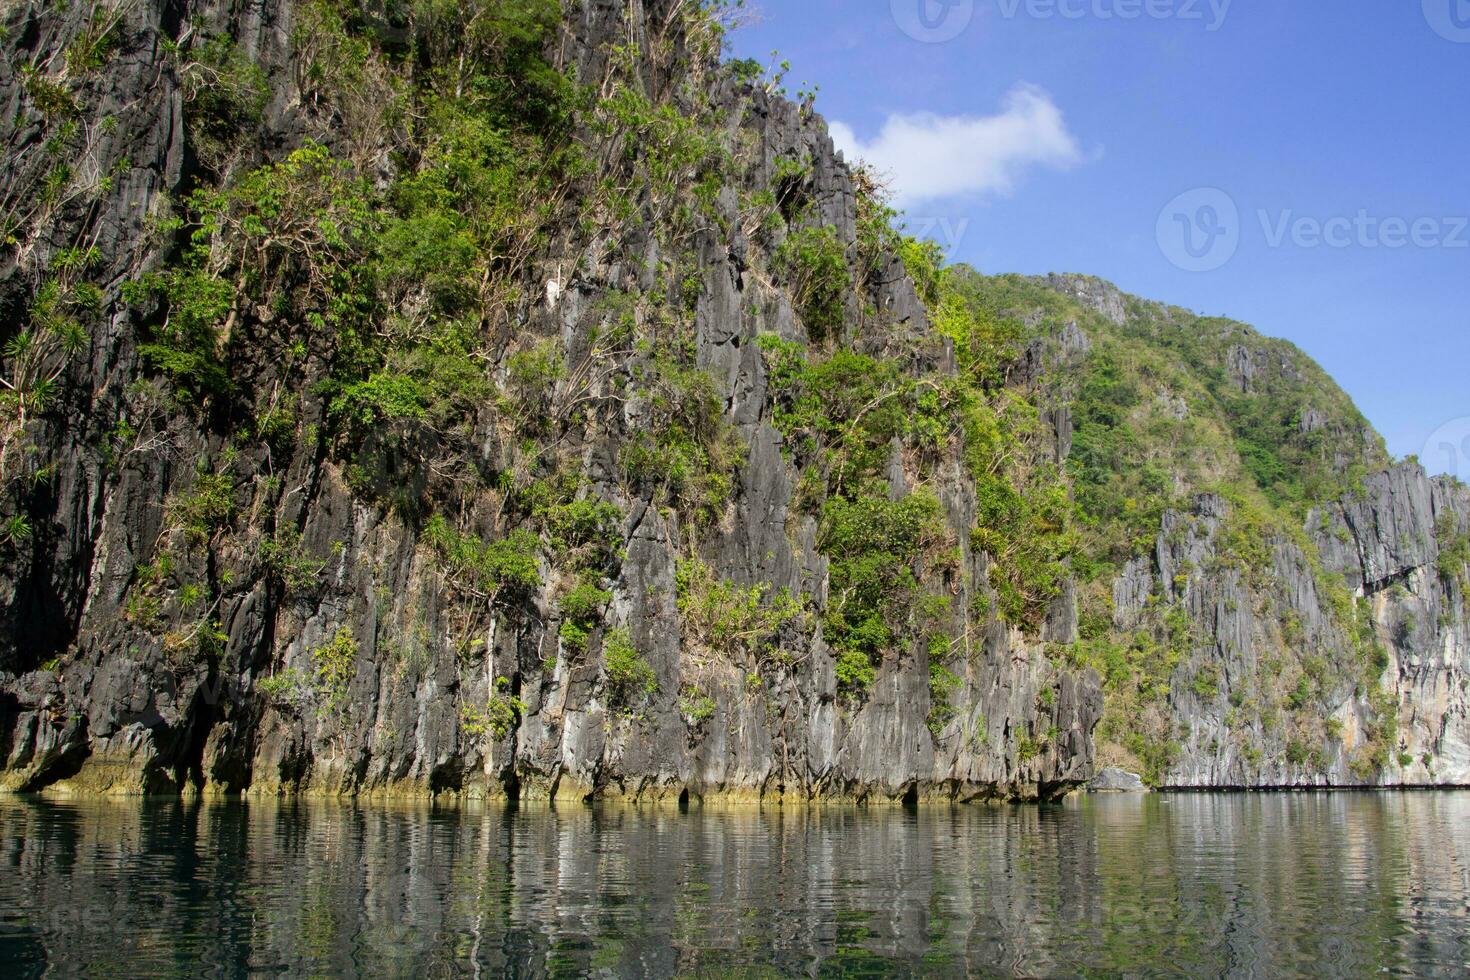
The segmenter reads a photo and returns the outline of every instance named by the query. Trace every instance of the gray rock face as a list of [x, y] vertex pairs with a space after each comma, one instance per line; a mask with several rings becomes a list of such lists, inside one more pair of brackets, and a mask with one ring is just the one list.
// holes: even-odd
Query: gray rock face
[[1390, 785], [1470, 785], [1470, 614], [1467, 610], [1464, 571], [1456, 561], [1440, 562], [1445, 550], [1470, 533], [1470, 489], [1447, 478], [1429, 478], [1420, 465], [1407, 462], [1368, 479], [1365, 495], [1340, 501], [1337, 513], [1323, 515], [1316, 539], [1329, 569], [1338, 572], [1371, 603], [1374, 624], [1390, 657], [1383, 679], [1398, 708], [1398, 741], [1392, 767], [1383, 780]]
[[[1046, 283], [1049, 288], [1078, 300], [1085, 307], [1099, 313], [1116, 324], [1123, 324], [1127, 317], [1127, 304], [1123, 293], [1115, 286], [1103, 280], [1090, 276], [1070, 274], [1062, 275], [1054, 274], [1046, 277]], [[1069, 348], [1085, 350], [1088, 346], [1085, 335], [1080, 342], [1070, 331], [1063, 336]]]
[[1144, 793], [1149, 792], [1141, 776], [1118, 768], [1110, 767], [1100, 771], [1087, 785], [1087, 790], [1092, 793]]
[[[556, 597], [550, 582], [505, 608], [469, 617], [449, 598], [443, 562], [393, 510], [362, 502], [340, 467], [310, 444], [269, 463], [274, 477], [255, 500], [256, 512], [299, 523], [303, 550], [327, 558], [314, 584], [292, 592], [261, 572], [257, 554], [268, 528], [243, 526], [237, 540], [196, 550], [160, 574], [174, 593], [183, 582], [211, 583], [213, 652], [205, 663], [177, 657], [176, 645], [198, 640], [138, 629], [154, 558], [181, 533], [169, 528], [168, 502], [193, 487], [199, 466], [224, 451], [226, 436], [179, 419], [119, 459], [100, 452], [142, 373], [131, 312], [117, 299], [122, 282], [164, 262], [169, 245], [148, 234], [148, 216], [192, 185], [195, 148], [182, 118], [182, 79], [161, 51], [192, 24], [230, 37], [260, 65], [271, 85], [260, 128], [266, 160], [313, 137], [330, 145], [337, 134], [309, 113], [291, 43], [294, 5], [286, 0], [251, 5], [198, 0], [131, 6], [98, 98], [81, 102], [88, 124], [109, 113], [115, 121], [93, 151], [103, 172], [127, 160], [120, 179], [96, 206], [57, 216], [54, 238], [91, 237], [106, 270], [108, 318], [69, 382], [65, 407], [35, 433], [50, 480], [30, 503], [38, 522], [32, 541], [0, 566], [0, 789], [96, 793], [166, 792], [470, 796], [898, 800], [1048, 797], [1082, 784], [1093, 774], [1093, 730], [1102, 711], [1098, 678], [1058, 668], [1042, 643], [973, 610], [997, 607], [986, 581], [987, 558], [969, 546], [975, 493], [954, 460], [937, 483], [966, 569], [950, 592], [975, 632], [959, 638], [953, 718], [931, 725], [930, 665], [920, 651], [897, 651], [885, 661], [867, 698], [841, 697], [822, 631], [782, 638], [790, 669], [762, 675], [740, 655], [691, 647], [675, 598], [678, 521], [616, 480], [618, 432], [582, 446], [591, 493], [620, 507], [624, 545], [608, 617], [625, 630], [656, 675], [657, 691], [635, 714], [616, 709], [600, 663], [568, 654], [552, 624]], [[722, 80], [709, 93], [758, 160], [748, 188], [728, 188], [715, 203], [720, 220], [699, 234], [694, 356], [715, 380], [746, 451], [728, 511], [701, 544], [701, 554], [722, 578], [826, 598], [829, 582], [814, 519], [793, 503], [801, 476], [784, 457], [757, 340], [763, 333], [804, 342], [790, 294], [750, 275], [738, 191], [768, 187], [780, 160], [809, 161], [810, 221], [830, 226], [851, 249], [857, 227], [853, 181], [819, 118], [764, 91]], [[569, 350], [585, 349], [606, 301], [633, 280], [651, 287], [659, 243], [614, 244], [569, 229], [544, 257], [522, 328], [561, 336]], [[582, 79], [600, 77], [612, 42], [656, 46], [643, 32], [667, 27], [672, 1], [635, 6], [583, 0], [567, 13], [559, 55]], [[85, 5], [28, 4], [10, 8], [0, 100], [17, 119], [22, 83], [11, 67], [41, 50], [60, 50], [84, 27]], [[852, 329], [854, 347], [904, 343], [928, 333], [927, 316], [898, 260], [889, 255], [870, 302], [886, 325], [880, 337]], [[356, 638], [339, 701], [329, 711], [299, 689], [320, 670], [318, 654], [346, 629]], [[0, 308], [17, 310], [29, 287], [14, 255], [0, 267]], [[476, 432], [485, 471], [504, 467], [514, 450], [483, 424]], [[487, 731], [482, 706], [514, 697], [516, 718], [501, 737]], [[3, 189], [7, 205], [35, 193], [44, 174], [17, 169]], [[1052, 611], [1048, 635], [1075, 636], [1075, 598]], [[888, 474], [896, 497], [910, 491], [900, 453]], [[489, 536], [496, 529], [493, 505], [468, 517]], [[693, 684], [712, 702], [695, 713], [682, 700]], [[635, 431], [646, 409], [629, 400], [622, 424]], [[308, 402], [301, 424], [321, 424], [323, 405]], [[266, 470], [247, 450], [237, 465]], [[851, 323], [866, 315], [852, 296]]]
[[[618, 505], [622, 555], [607, 580], [609, 616], [649, 662], [658, 688], [636, 712], [619, 710], [598, 657], [574, 655], [556, 629], [557, 581], [543, 558], [542, 586], [499, 607], [466, 612], [452, 599], [444, 561], [410, 521], [354, 492], [344, 468], [314, 443], [277, 456], [235, 447], [229, 428], [180, 416], [159, 421], [139, 442], [119, 449], [117, 421], [137, 415], [140, 324], [120, 296], [122, 284], [168, 259], [154, 219], [198, 180], [198, 150], [185, 119], [183, 81], [165, 49], [192, 25], [232, 38], [264, 70], [270, 92], [258, 133], [263, 163], [311, 139], [341, 139], [334, 121], [312, 118], [292, 48], [293, 2], [134, 4], [106, 73], [80, 84], [78, 169], [113, 177], [56, 209], [41, 233], [0, 255], [0, 340], [28, 307], [37, 261], [74, 241], [94, 241], [105, 310], [51, 411], [28, 424], [37, 452], [23, 462], [31, 537], [0, 546], [0, 789], [91, 792], [320, 793], [552, 797], [907, 800], [1050, 797], [1093, 778], [1102, 699], [1097, 676], [1065, 668], [1054, 652], [1086, 636], [1077, 588], [1067, 585], [1032, 638], [998, 620], [988, 557], [971, 544], [976, 495], [957, 458], [946, 459], [931, 480], [957, 547], [959, 573], [944, 584], [960, 620], [949, 714], [936, 714], [927, 651], [893, 650], [864, 698], [843, 696], [820, 626], [780, 637], [785, 666], [768, 671], [742, 651], [700, 649], [674, 599], [688, 527], [619, 477], [618, 448], [646, 422], [649, 406], [631, 398], [608, 428], [577, 442], [589, 495]], [[1145, 719], [1158, 743], [1173, 747], [1158, 782], [1183, 786], [1470, 785], [1470, 624], [1463, 576], [1440, 559], [1470, 528], [1470, 492], [1407, 464], [1369, 478], [1364, 492], [1314, 514], [1306, 529], [1320, 563], [1296, 540], [1262, 542], [1255, 567], [1238, 560], [1234, 504], [1206, 493], [1164, 515], [1152, 552], [1128, 562], [1102, 592], [1116, 630], [1140, 629], [1161, 602], [1179, 611], [1169, 687]], [[699, 292], [693, 306], [693, 358], [712, 378], [742, 448], [728, 508], [699, 539], [699, 556], [725, 581], [812, 596], [819, 614], [832, 586], [814, 517], [799, 504], [802, 478], [776, 425], [761, 336], [807, 341], [792, 295], [752, 268], [765, 244], [742, 221], [741, 197], [768, 188], [785, 161], [808, 163], [801, 187], [811, 223], [828, 225], [855, 254], [858, 223], [853, 179], [817, 116], [767, 92], [711, 74], [707, 93], [751, 156], [749, 174], [714, 198], [712, 223], [690, 235]], [[655, 284], [662, 244], [644, 228], [621, 241], [569, 226], [538, 256], [515, 329], [585, 352], [611, 298]], [[2, 204], [44, 200], [46, 130], [17, 67], [66, 48], [86, 27], [87, 4], [6, 6], [0, 101], [13, 125]], [[930, 369], [953, 370], [953, 351], [932, 342], [925, 310], [897, 258], [881, 256], [864, 302], [851, 295], [842, 341], [861, 351], [904, 351]], [[648, 42], [649, 24], [663, 31], [674, 0], [633, 5], [583, 0], [567, 12], [558, 54], [582, 79], [602, 77], [611, 43]], [[247, 515], [231, 540], [185, 549], [168, 509], [207, 465], [230, 453], [249, 479]], [[325, 562], [309, 588], [285, 589], [259, 561], [269, 533], [299, 523], [302, 549]], [[328, 711], [298, 689], [342, 629], [357, 639], [338, 704]], [[1090, 356], [1094, 341], [1073, 323], [1050, 345], [1032, 344], [1016, 371], [1031, 381]], [[1066, 275], [1047, 282], [1117, 324], [1127, 320], [1131, 302], [1106, 282]], [[486, 414], [463, 464], [483, 474], [513, 469], [517, 454]], [[1294, 366], [1240, 347], [1222, 367], [1244, 393]], [[139, 627], [139, 620], [186, 622], [178, 595], [192, 582], [209, 585], [208, 633]], [[1072, 409], [1062, 402], [1041, 407], [1052, 461], [1065, 462], [1074, 442]], [[916, 486], [902, 451], [890, 452], [883, 474], [895, 500]], [[463, 518], [486, 538], [498, 533], [498, 502], [488, 497]], [[482, 714], [491, 701], [517, 707], [500, 735]], [[324, 400], [303, 400], [302, 430], [324, 424]], [[428, 452], [433, 434], [411, 433], [401, 455]], [[1301, 432], [1324, 432], [1321, 416], [1303, 413]], [[417, 488], [411, 466], [382, 478]], [[1365, 616], [1350, 636], [1342, 603]], [[208, 638], [209, 658], [178, 656]], [[155, 561], [165, 550], [184, 556], [166, 570]], [[1175, 419], [1189, 415], [1183, 399], [1165, 406]]]
[[[1212, 495], [1200, 496], [1191, 514], [1167, 513], [1153, 559], [1134, 561], [1112, 583], [1115, 626], [1131, 630], [1154, 601], [1178, 602], [1186, 615], [1192, 645], [1173, 677], [1163, 729], [1177, 739], [1177, 753], [1159, 782], [1172, 787], [1457, 786], [1470, 782], [1470, 635], [1461, 576], [1438, 568], [1442, 548], [1470, 528], [1470, 491], [1443, 479], [1429, 479], [1417, 464], [1404, 464], [1367, 479], [1366, 492], [1313, 515], [1307, 529], [1323, 561], [1319, 570], [1293, 541], [1271, 541], [1269, 568], [1244, 569], [1221, 545], [1222, 529], [1232, 520], [1234, 506]], [[1356, 640], [1343, 629], [1343, 603], [1355, 603], [1364, 619]], [[1381, 649], [1384, 672], [1365, 671], [1363, 657]]]

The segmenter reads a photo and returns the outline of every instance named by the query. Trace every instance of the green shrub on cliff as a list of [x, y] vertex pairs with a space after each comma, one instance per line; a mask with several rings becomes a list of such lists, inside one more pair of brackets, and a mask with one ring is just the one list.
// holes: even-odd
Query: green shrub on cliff
[[244, 154], [247, 137], [260, 122], [270, 96], [269, 84], [265, 73], [240, 46], [225, 35], [202, 33], [194, 37], [186, 49], [164, 42], [165, 51], [173, 56], [181, 83], [186, 123], [193, 147], [202, 163], [216, 173], [226, 171], [233, 157]]
[[709, 525], [723, 514], [733, 486], [735, 468], [740, 463], [738, 436], [724, 418], [723, 404], [716, 384], [709, 374], [660, 357], [641, 375], [646, 417], [623, 446], [620, 459], [631, 486]]
[[309, 590], [318, 580], [326, 565], [326, 561], [311, 555], [305, 547], [300, 529], [294, 525], [288, 525], [260, 542], [258, 554], [260, 565], [269, 579], [288, 593], [297, 594]]
[[424, 527], [424, 540], [445, 559], [451, 577], [463, 590], [494, 605], [506, 590], [535, 588], [541, 583], [537, 560], [540, 540], [527, 530], [515, 531], [503, 538], [487, 541], [474, 534], [463, 533], [452, 527], [442, 515], [434, 515]]
[[954, 697], [963, 688], [964, 680], [943, 664], [935, 661], [931, 652], [929, 683], [930, 706], [927, 718], [927, 725], [936, 739], [958, 714], [958, 707], [954, 702]]
[[460, 725], [466, 734], [478, 739], [487, 735], [496, 741], [503, 740], [514, 730], [526, 708], [525, 702], [519, 697], [511, 693], [511, 681], [504, 676], [496, 678], [493, 692], [483, 707], [472, 704], [463, 704], [460, 709]]
[[256, 683], [255, 688], [258, 694], [274, 707], [283, 711], [297, 711], [310, 698], [312, 685], [310, 680], [301, 670], [284, 670], [270, 676], [261, 678]]
[[568, 653], [577, 654], [585, 651], [592, 632], [601, 622], [606, 608], [613, 598], [612, 593], [585, 579], [579, 581], [561, 597], [558, 603], [558, 610], [563, 619], [558, 635]]
[[615, 503], [591, 497], [584, 497], [561, 503], [539, 503], [534, 506], [533, 517], [541, 524], [549, 551], [556, 563], [574, 571], [597, 569], [616, 557], [623, 542], [621, 527], [624, 515]]
[[205, 470], [196, 474], [194, 485], [189, 491], [179, 493], [172, 498], [168, 509], [169, 517], [174, 526], [184, 532], [193, 543], [202, 543], [208, 541], [231, 521], [237, 507], [234, 482], [227, 474]]
[[603, 643], [604, 669], [608, 687], [610, 705], [630, 713], [642, 702], [656, 693], [659, 688], [656, 675], [652, 667], [635, 646], [627, 627], [611, 630], [605, 637]]
[[803, 629], [808, 618], [805, 603], [786, 589], [777, 589], [769, 583], [741, 586], [716, 574], [713, 568], [698, 558], [679, 560], [676, 565], [676, 596], [685, 639], [716, 654], [738, 661], [745, 657], [763, 658], [788, 628]]
[[845, 248], [831, 227], [805, 228], [793, 234], [780, 246], [772, 260], [773, 268], [791, 281], [795, 305], [813, 341], [820, 343], [837, 334], [842, 327], [847, 297], [853, 290], [853, 282]]
[[358, 654], [357, 641], [351, 626], [341, 626], [328, 642], [311, 650], [310, 659], [313, 669], [314, 687], [324, 714], [338, 714], [347, 707], [350, 685], [356, 673], [356, 662]]
[[848, 687], [867, 688], [872, 677], [858, 665], [858, 655], [876, 665], [890, 651], [914, 639], [921, 624], [916, 610], [929, 582], [953, 566], [952, 543], [938, 499], [922, 491], [895, 502], [881, 490], [873, 488], [852, 499], [835, 498], [828, 501], [822, 513], [819, 547], [831, 559], [829, 600], [823, 621], [825, 637], [837, 652]]

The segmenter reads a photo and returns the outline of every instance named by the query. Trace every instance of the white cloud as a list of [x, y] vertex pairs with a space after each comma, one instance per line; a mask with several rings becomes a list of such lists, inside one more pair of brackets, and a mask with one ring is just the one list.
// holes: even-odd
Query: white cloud
[[927, 113], [889, 116], [876, 138], [864, 143], [848, 125], [835, 121], [829, 127], [835, 143], [849, 161], [864, 160], [891, 180], [896, 205], [901, 208], [923, 201], [968, 194], [1008, 195], [1026, 170], [1039, 166], [1066, 168], [1082, 159], [1076, 140], [1068, 130], [1062, 113], [1045, 91], [1023, 83], [1007, 93], [998, 114], [984, 117], [944, 116]]

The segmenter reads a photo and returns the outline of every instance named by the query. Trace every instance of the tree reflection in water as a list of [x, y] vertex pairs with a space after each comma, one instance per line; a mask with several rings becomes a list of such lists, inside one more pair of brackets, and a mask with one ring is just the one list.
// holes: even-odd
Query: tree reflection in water
[[529, 975], [991, 974], [1050, 975], [1153, 971], [1196, 973], [1440, 972], [1460, 968], [1470, 953], [1470, 793], [1080, 797], [1055, 808], [788, 809], [468, 808], [360, 808], [312, 803], [0, 802], [0, 976], [31, 976], [46, 969], [179, 976], [256, 971], [432, 977], [467, 973]]

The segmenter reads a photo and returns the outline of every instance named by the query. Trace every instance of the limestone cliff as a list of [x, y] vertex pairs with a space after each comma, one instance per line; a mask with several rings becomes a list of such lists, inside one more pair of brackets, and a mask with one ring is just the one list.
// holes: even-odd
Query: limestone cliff
[[1043, 282], [993, 281], [997, 302], [1033, 323], [1030, 355], [1065, 426], [1075, 494], [1093, 526], [1092, 554], [1108, 556], [1081, 590], [1083, 635], [1063, 658], [1095, 666], [1107, 677], [1108, 715], [1099, 731], [1103, 762], [1145, 770], [1156, 785], [1198, 788], [1466, 784], [1467, 690], [1465, 587], [1470, 529], [1470, 490], [1450, 478], [1429, 478], [1415, 461], [1390, 464], [1379, 440], [1340, 390], [1302, 353], [1245, 327], [1126, 296], [1107, 284], [1083, 277], [1054, 277]]
[[[7, 339], [37, 317], [37, 286], [68, 261], [87, 266], [87, 337], [57, 373], [57, 397], [17, 423], [6, 472], [7, 514], [22, 515], [0, 564], [0, 756], [8, 789], [113, 792], [431, 794], [801, 799], [1046, 797], [1090, 776], [1100, 696], [1095, 677], [1058, 668], [1038, 638], [1001, 622], [986, 596], [986, 556], [970, 546], [974, 491], [952, 451], [924, 475], [952, 556], [941, 571], [913, 558], [916, 589], [943, 597], [958, 631], [938, 712], [929, 652], [915, 640], [891, 644], [859, 690], [840, 690], [823, 627], [831, 580], [813, 511], [794, 502], [803, 474], [775, 424], [762, 336], [812, 343], [792, 281], [771, 271], [782, 240], [806, 228], [832, 229], [848, 264], [858, 264], [858, 197], [819, 117], [761, 82], [715, 66], [707, 13], [676, 2], [575, 2], [536, 44], [589, 99], [623, 97], [644, 122], [579, 110], [571, 135], [584, 168], [545, 212], [514, 268], [486, 266], [506, 288], [491, 301], [460, 303], [478, 325], [473, 401], [446, 394], [455, 416], [434, 429], [420, 405], [376, 415], [356, 434], [333, 408], [363, 389], [340, 386], [318, 365], [311, 319], [306, 281], [270, 304], [239, 265], [205, 347], [158, 349], [185, 314], [188, 237], [200, 225], [178, 202], [252, 179], [288, 181], [280, 196], [317, 194], [339, 172], [295, 151], [323, 146], [370, 198], [413, 166], [412, 114], [388, 119], [401, 74], [421, 70], [443, 39], [392, 5], [184, 0], [163, 4], [14, 4], [6, 15], [0, 90], [12, 129], [3, 205], [17, 218], [0, 273]], [[870, 348], [911, 343], [923, 370], [952, 371], [900, 262], [880, 252], [843, 302], [837, 344]], [[630, 451], [691, 388], [649, 378], [709, 378], [712, 413], [682, 488], [728, 465], [728, 484], [706, 514], [631, 463]], [[656, 175], [627, 198], [597, 197], [647, 164], [650, 147], [628, 148], [642, 123], [673, 139], [718, 137], [723, 164], [693, 218], [663, 203], [696, 174]], [[679, 569], [708, 578], [703, 596], [722, 607], [796, 605], [760, 636], [702, 643], [688, 621]], [[484, 578], [492, 552], [519, 532], [535, 535], [526, 567]], [[193, 399], [179, 359], [217, 360], [229, 383]], [[316, 247], [327, 211], [340, 238], [351, 215], [333, 197], [294, 232]], [[903, 500], [916, 473], [898, 440], [886, 469], [892, 501]], [[411, 281], [387, 310], [408, 319], [440, 298]], [[560, 518], [510, 518], [520, 500], [553, 484], [572, 490], [521, 510]], [[208, 245], [206, 288], [231, 261], [223, 233]], [[657, 360], [664, 315], [682, 345], [669, 369]], [[250, 220], [284, 221], [276, 198]], [[679, 131], [678, 116], [701, 119], [705, 134]], [[307, 334], [296, 346], [273, 346], [283, 330]], [[343, 259], [333, 289], [357, 273]]]
[[1301, 353], [1237, 325], [1138, 300], [1086, 276], [1027, 280], [942, 269], [932, 250], [897, 233], [872, 174], [841, 159], [809, 101], [791, 102], [760, 65], [722, 62], [718, 5], [677, 2], [356, 0], [105, 0], [4, 7], [0, 94], [8, 120], [0, 251], [0, 787], [13, 790], [740, 800], [1045, 799], [1083, 783], [1101, 760], [1176, 786], [1448, 784], [1470, 782], [1465, 592], [1470, 491], [1391, 460], [1346, 397]]

